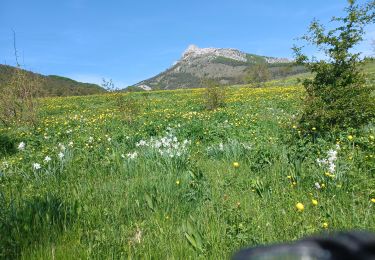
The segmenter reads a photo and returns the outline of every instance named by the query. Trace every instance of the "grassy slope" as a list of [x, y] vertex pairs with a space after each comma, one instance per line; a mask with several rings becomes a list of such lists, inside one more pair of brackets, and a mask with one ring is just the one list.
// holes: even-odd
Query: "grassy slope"
[[[69, 96], [88, 95], [104, 93], [105, 91], [103, 88], [95, 84], [85, 83], [78, 82], [68, 78], [54, 75], [46, 76], [34, 73], [29, 71], [25, 71], [26, 77], [30, 80], [37, 77], [42, 78], [37, 82], [39, 82], [45, 96]], [[0, 89], [7, 86], [12, 79], [14, 72], [15, 68], [11, 66], [3, 65], [0, 64]]]
[[[17, 143], [24, 140], [27, 148], [1, 159], [0, 195], [0, 254], [27, 259], [46, 258], [66, 259], [89, 258], [101, 259], [127, 257], [164, 259], [168, 258], [195, 259], [201, 256], [212, 259], [222, 259], [244, 246], [293, 240], [309, 234], [323, 231], [323, 222], [329, 223], [329, 231], [347, 229], [375, 229], [374, 205], [369, 199], [375, 196], [374, 170], [374, 127], [354, 136], [354, 141], [348, 141], [346, 132], [337, 140], [342, 148], [338, 152], [336, 177], [325, 177], [326, 169], [316, 163], [316, 158], [326, 158], [328, 149], [335, 149], [335, 144], [311, 137], [313, 141], [305, 144], [292, 137], [299, 132], [293, 127], [301, 107], [302, 87], [292, 87], [259, 89], [243, 88], [229, 88], [227, 92], [227, 107], [214, 111], [205, 111], [201, 104], [203, 89], [124, 94], [130, 95], [143, 106], [143, 111], [134, 118], [133, 124], [124, 123], [116, 106], [116, 95], [44, 99], [39, 129], [1, 129], [0, 133], [9, 135]], [[186, 139], [192, 142], [179, 158], [164, 157], [150, 147], [138, 147], [134, 145], [141, 140], [149, 141], [151, 136], [160, 139], [168, 127], [174, 128], [174, 134], [180, 142]], [[306, 206], [304, 212], [296, 212], [295, 205], [299, 201]], [[137, 151], [138, 158], [128, 160], [127, 154]], [[33, 170], [32, 163], [41, 163], [41, 170]], [[313, 184], [317, 182], [326, 186], [318, 191]], [[311, 198], [318, 199], [318, 206], [312, 206]], [[50, 156], [53, 161], [43, 162], [45, 156]], [[233, 162], [239, 162], [239, 168], [233, 167]], [[58, 156], [60, 151], [64, 156], [62, 160]]]

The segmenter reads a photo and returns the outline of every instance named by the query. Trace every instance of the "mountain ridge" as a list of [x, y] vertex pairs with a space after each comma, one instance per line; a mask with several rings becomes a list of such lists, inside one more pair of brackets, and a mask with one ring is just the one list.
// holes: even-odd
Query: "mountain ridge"
[[[98, 94], [106, 92], [106, 90], [100, 86], [96, 84], [80, 82], [66, 77], [55, 75], [44, 75], [27, 70], [21, 68], [27, 78], [30, 79], [37, 77], [41, 78], [40, 83], [39, 83], [42, 90], [43, 96], [74, 96], [89, 95]], [[9, 65], [0, 64], [0, 90], [8, 85], [11, 81], [14, 73], [17, 68]]]
[[200, 48], [195, 45], [189, 45], [187, 49], [182, 53], [181, 58], [165, 71], [160, 73], [155, 76], [142, 81], [132, 86], [146, 90], [165, 89], [188, 88], [203, 87], [202, 79], [213, 79], [224, 85], [229, 84], [242, 84], [246, 83], [244, 79], [249, 69], [256, 64], [261, 63], [266, 63], [272, 73], [272, 79], [296, 74], [301, 72], [302, 68], [294, 65], [292, 60], [285, 58], [280, 58], [251, 54], [232, 48]]

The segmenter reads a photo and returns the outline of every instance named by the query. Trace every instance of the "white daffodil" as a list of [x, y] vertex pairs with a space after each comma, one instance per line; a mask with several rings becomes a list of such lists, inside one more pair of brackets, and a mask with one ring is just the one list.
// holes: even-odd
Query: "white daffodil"
[[33, 163], [33, 168], [34, 170], [38, 170], [41, 169], [41, 165], [38, 163]]

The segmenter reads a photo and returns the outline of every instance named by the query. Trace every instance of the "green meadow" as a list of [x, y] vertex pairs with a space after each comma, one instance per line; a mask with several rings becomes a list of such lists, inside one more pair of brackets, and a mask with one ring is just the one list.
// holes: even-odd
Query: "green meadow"
[[[318, 133], [319, 125], [313, 127], [311, 135], [302, 135], [298, 125], [305, 93], [294, 77], [280, 82], [270, 82], [266, 88], [227, 87], [224, 107], [209, 111], [203, 105], [204, 89], [97, 95], [93, 96], [40, 99], [39, 119], [37, 127], [24, 126], [0, 128], [0, 140], [3, 147], [0, 160], [0, 258], [41, 259], [225, 259], [244, 247], [296, 240], [309, 235], [340, 230], [375, 230], [375, 151], [374, 144], [375, 128], [373, 123], [361, 129], [351, 129], [338, 135], [321, 137]], [[132, 114], [128, 115], [117, 105], [120, 98], [131, 100]]]

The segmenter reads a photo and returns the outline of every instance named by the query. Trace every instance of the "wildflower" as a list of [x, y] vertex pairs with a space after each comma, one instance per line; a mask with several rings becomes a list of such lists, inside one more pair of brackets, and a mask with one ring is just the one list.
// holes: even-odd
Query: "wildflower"
[[335, 172], [336, 166], [334, 163], [330, 163], [329, 167], [329, 171], [332, 173], [333, 172]]
[[47, 156], [44, 158], [45, 163], [46, 162], [47, 162], [51, 161], [51, 157]]
[[25, 150], [25, 146], [26, 146], [24, 142], [21, 142], [18, 146], [18, 150], [22, 151]]
[[326, 229], [328, 228], [328, 223], [326, 222], [325, 221], [322, 225], [323, 228]]
[[325, 165], [329, 166], [328, 167], [329, 174], [333, 174], [336, 170], [336, 166], [335, 162], [337, 159], [337, 152], [340, 148], [338, 144], [336, 147], [336, 148], [337, 150], [330, 150], [327, 153], [327, 159], [318, 159], [316, 160], [319, 165], [320, 166]]
[[66, 148], [63, 144], [59, 143], [58, 145], [61, 151], [65, 151]]
[[293, 125], [292, 128], [295, 129], [298, 127], [295, 125]]
[[372, 197], [371, 202], [375, 203], [375, 198], [373, 198]]
[[329, 173], [331, 172], [326, 172], [325, 174], [327, 177], [334, 178], [335, 176], [336, 175]]
[[288, 175], [290, 176], [287, 176], [288, 179], [292, 179], [292, 176]]
[[62, 159], [63, 159], [64, 155], [64, 153], [60, 152], [58, 155], [59, 158]]
[[304, 210], [304, 205], [303, 204], [299, 202], [299, 203], [296, 204], [296, 207], [299, 212], [305, 211]]
[[373, 140], [375, 139], [374, 135], [370, 135], [369, 137], [372, 141]]
[[239, 166], [240, 166], [238, 162], [233, 162], [233, 167], [235, 168], [239, 168]]
[[33, 163], [33, 168], [34, 170], [38, 170], [41, 169], [41, 165], [38, 163]]
[[314, 199], [312, 199], [312, 203], [315, 207], [316, 206], [318, 205], [318, 201]]
[[312, 127], [312, 130], [315, 131], [316, 131], [316, 127]]
[[138, 153], [136, 152], [132, 152], [134, 153], [129, 153], [128, 152], [127, 157], [132, 160], [136, 158], [138, 155]]
[[313, 185], [315, 185], [315, 188], [319, 190], [320, 188], [321, 190], [321, 187], [319, 183], [317, 182]]
[[347, 137], [349, 141], [352, 141], [353, 140], [353, 136], [352, 135], [348, 135]]
[[141, 140], [137, 143], [136, 144], [137, 147], [141, 146], [145, 146], [147, 144], [146, 141], [142, 140]]
[[178, 179], [176, 182], [176, 185], [179, 185], [180, 183], [180, 181]]
[[73, 141], [69, 142], [68, 146], [71, 147], [73, 147], [74, 143], [72, 142]]

